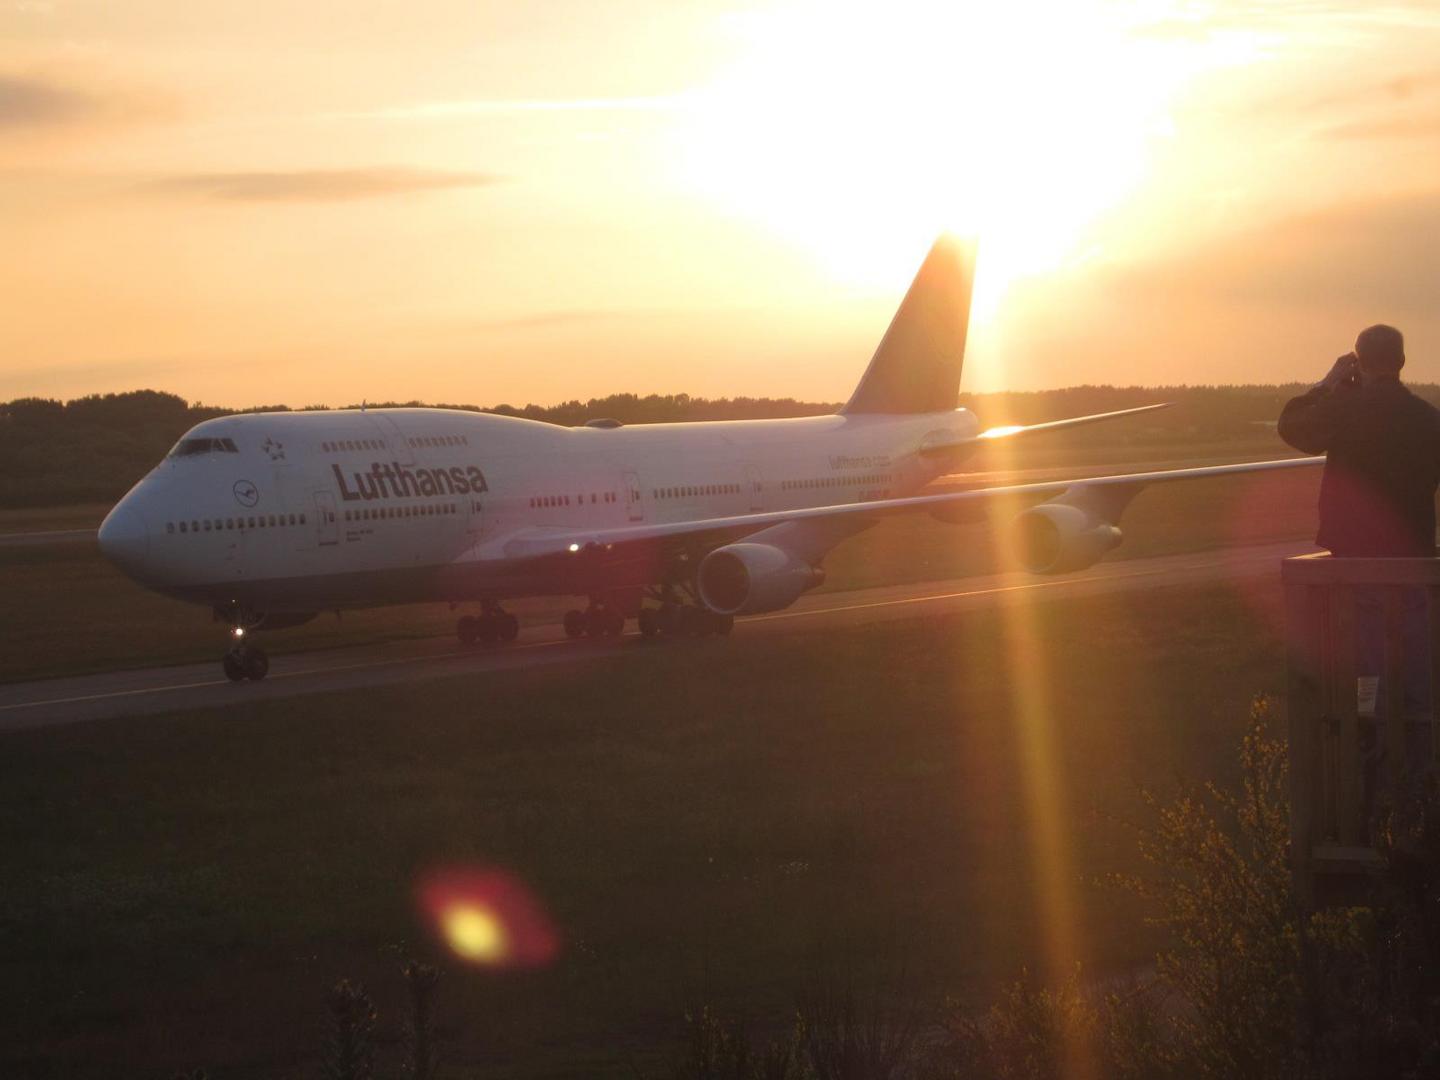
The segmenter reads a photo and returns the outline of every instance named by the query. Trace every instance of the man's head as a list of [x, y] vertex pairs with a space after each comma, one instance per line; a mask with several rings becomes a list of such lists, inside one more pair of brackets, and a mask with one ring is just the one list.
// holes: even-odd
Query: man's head
[[1394, 327], [1382, 323], [1365, 328], [1358, 336], [1355, 343], [1355, 352], [1362, 377], [1368, 381], [1396, 379], [1405, 362], [1403, 334]]

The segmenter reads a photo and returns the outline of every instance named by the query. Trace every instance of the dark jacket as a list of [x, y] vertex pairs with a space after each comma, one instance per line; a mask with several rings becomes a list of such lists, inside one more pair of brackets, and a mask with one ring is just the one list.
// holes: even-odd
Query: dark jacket
[[1396, 379], [1359, 386], [1317, 387], [1287, 403], [1278, 422], [1279, 435], [1292, 446], [1309, 454], [1327, 453], [1320, 493], [1318, 544], [1338, 556], [1435, 556], [1435, 496], [1440, 477], [1440, 412], [1410, 392]]

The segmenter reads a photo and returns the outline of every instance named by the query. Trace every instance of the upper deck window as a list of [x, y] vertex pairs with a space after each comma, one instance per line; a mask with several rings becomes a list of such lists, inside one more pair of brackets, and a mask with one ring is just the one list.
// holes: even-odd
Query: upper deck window
[[179, 441], [169, 454], [170, 457], [177, 457], [211, 453], [238, 453], [238, 449], [232, 439], [226, 438], [187, 438]]

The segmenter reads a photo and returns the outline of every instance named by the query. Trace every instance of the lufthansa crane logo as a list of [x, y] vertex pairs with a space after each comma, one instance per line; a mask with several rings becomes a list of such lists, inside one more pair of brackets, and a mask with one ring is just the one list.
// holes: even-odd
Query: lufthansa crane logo
[[249, 508], [256, 506], [260, 497], [257, 487], [250, 480], [240, 480], [233, 485], [233, 493], [238, 503], [244, 507]]

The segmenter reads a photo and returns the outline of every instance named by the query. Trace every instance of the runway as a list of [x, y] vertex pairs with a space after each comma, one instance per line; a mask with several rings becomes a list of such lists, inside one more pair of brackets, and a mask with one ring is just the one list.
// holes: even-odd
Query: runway
[[[674, 647], [723, 650], [724, 640], [688, 642], [646, 641], [633, 631], [618, 639], [570, 641], [558, 626], [528, 627], [520, 643], [508, 647], [461, 649], [450, 636], [273, 656], [269, 676], [264, 682], [232, 684], [221, 675], [218, 662], [105, 673], [0, 686], [0, 733], [72, 723], [259, 702], [297, 695], [359, 689], [525, 667], [587, 663], [639, 649]], [[1013, 604], [1148, 589], [1156, 586], [1279, 577], [1279, 559], [1316, 550], [1304, 541], [1162, 557], [1102, 563], [1082, 573], [1047, 579], [1017, 572], [973, 578], [808, 595], [785, 611], [737, 619], [735, 635], [788, 634]]]
[[0, 547], [42, 547], [72, 544], [92, 543], [96, 541], [97, 529], [70, 529], [21, 532], [0, 534]]

